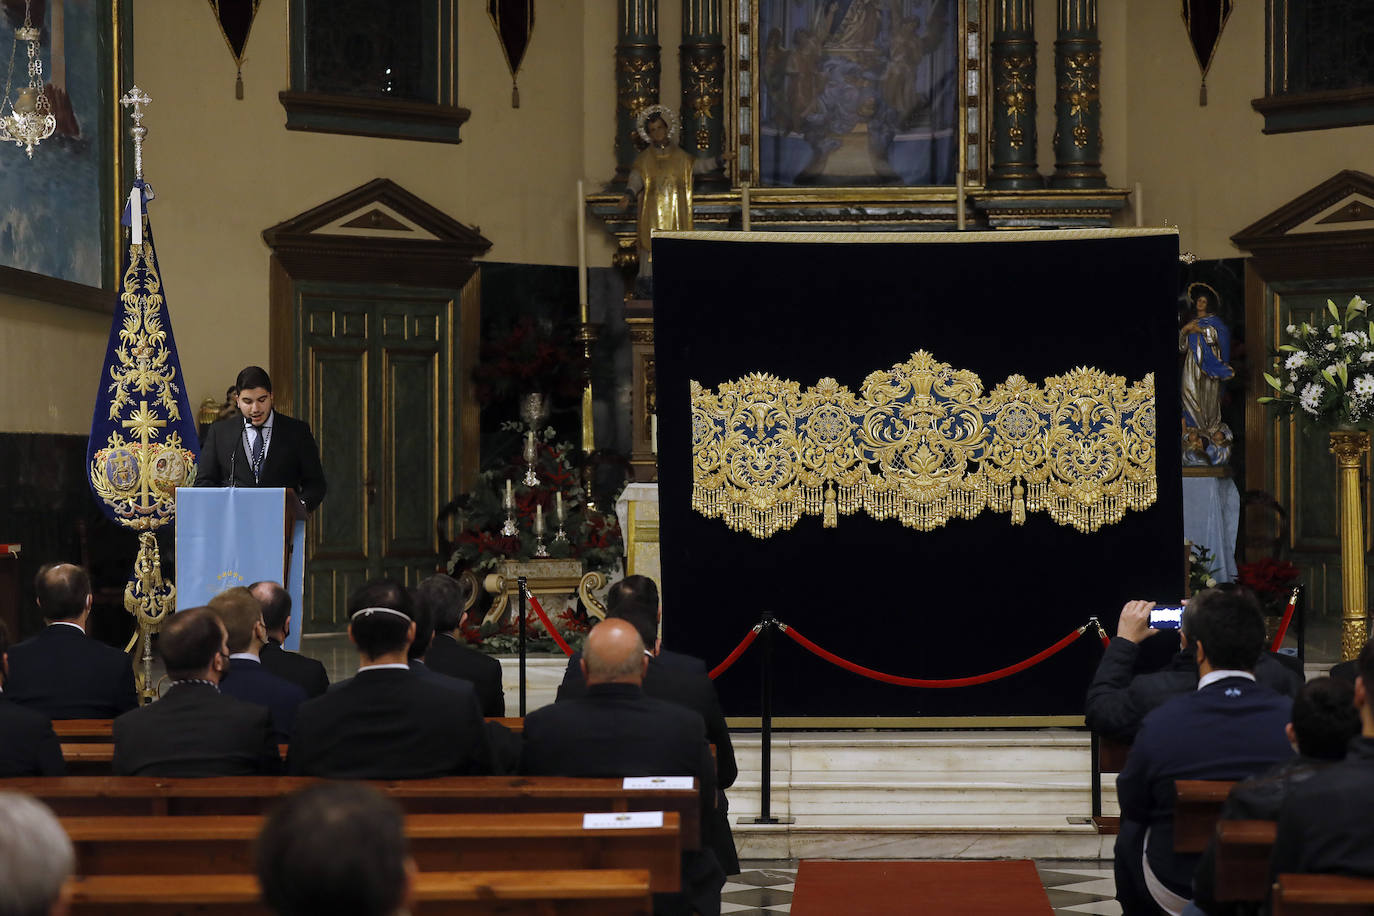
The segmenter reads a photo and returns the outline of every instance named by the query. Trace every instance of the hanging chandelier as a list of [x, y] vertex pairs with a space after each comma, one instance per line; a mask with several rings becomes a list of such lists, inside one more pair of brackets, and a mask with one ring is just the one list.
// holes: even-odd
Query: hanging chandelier
[[[44, 88], [42, 60], [38, 57], [40, 30], [32, 26], [30, 15], [30, 0], [26, 0], [24, 25], [15, 30], [3, 98], [0, 105], [9, 104], [9, 111], [0, 115], [0, 141], [7, 140], [25, 148], [27, 155], [31, 160], [36, 145], [53, 134], [57, 122], [50, 109]], [[27, 46], [29, 84], [19, 89], [11, 98], [11, 91], [14, 62], [18, 45], [22, 40]]]

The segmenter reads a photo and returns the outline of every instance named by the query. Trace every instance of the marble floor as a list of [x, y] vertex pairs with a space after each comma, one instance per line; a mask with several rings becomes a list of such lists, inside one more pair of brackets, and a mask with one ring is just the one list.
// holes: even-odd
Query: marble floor
[[[1097, 914], [1101, 916], [1116, 916], [1122, 912], [1114, 897], [1114, 884], [1111, 863], [1107, 861], [1045, 859], [1035, 863], [1055, 914]], [[744, 871], [728, 880], [722, 892], [722, 914], [757, 914], [789, 912], [798, 863], [792, 859], [778, 862], [757, 861], [741, 863]]]

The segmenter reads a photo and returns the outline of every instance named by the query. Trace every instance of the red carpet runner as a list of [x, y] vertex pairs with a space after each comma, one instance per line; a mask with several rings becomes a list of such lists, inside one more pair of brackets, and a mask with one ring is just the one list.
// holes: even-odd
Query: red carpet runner
[[800, 864], [790, 911], [793, 916], [873, 916], [906, 913], [936, 916], [1050, 916], [1053, 911], [1032, 860], [1000, 861], [804, 861]]

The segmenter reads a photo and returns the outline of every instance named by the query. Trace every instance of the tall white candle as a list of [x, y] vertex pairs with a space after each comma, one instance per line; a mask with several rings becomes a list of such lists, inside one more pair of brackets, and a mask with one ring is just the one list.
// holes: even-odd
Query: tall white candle
[[505, 483], [505, 508], [513, 508], [513, 492], [512, 481], [508, 478]]
[[560, 524], [564, 521], [565, 517], [563, 501], [561, 491], [556, 491], [555, 495], [556, 511]]
[[1141, 182], [1136, 182], [1134, 186], [1134, 203], [1135, 227], [1144, 227], [1143, 186]]
[[961, 168], [956, 175], [956, 198], [955, 202], [956, 214], [956, 226], [958, 230], [964, 230], [966, 225], [965, 220], [965, 202], [964, 175]]
[[534, 530], [536, 534], [542, 535], [544, 528], [542, 509], [542, 504], [536, 504], [536, 513], [534, 525]]
[[584, 187], [583, 179], [579, 179], [577, 183], [577, 199], [576, 203], [577, 223], [578, 257], [578, 290], [581, 321], [586, 324], [589, 320], [588, 311], [588, 285]]
[[747, 180], [741, 183], [741, 197], [742, 229], [747, 232], [751, 230], [751, 215], [750, 184]]

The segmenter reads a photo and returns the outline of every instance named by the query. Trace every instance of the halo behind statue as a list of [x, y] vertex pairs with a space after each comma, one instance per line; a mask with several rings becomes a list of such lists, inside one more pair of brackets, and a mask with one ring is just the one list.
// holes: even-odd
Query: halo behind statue
[[1195, 305], [1197, 299], [1202, 292], [1209, 294], [1209, 301], [1211, 305], [1210, 312], [1215, 315], [1219, 312], [1221, 301], [1219, 294], [1211, 285], [1201, 282], [1193, 282], [1188, 285], [1187, 294], [1190, 304]]
[[643, 108], [636, 117], [636, 131], [645, 144], [650, 144], [651, 140], [647, 132], [647, 122], [652, 115], [658, 115], [662, 117], [668, 126], [670, 140], [675, 144], [679, 143], [681, 125], [677, 114], [671, 107], [660, 104], [656, 104]]

